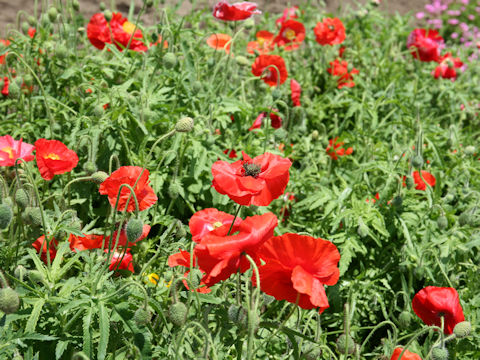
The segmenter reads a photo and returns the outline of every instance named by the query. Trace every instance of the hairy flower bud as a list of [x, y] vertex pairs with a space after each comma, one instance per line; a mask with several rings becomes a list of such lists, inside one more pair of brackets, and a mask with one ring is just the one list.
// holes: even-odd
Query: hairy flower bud
[[405, 182], [408, 189], [411, 189], [414, 185], [414, 180], [411, 176], [407, 176]]
[[400, 313], [398, 320], [399, 324], [402, 329], [405, 329], [409, 327], [412, 317], [411, 313], [407, 311], [404, 311]]
[[134, 315], [134, 320], [135, 322], [138, 327], [145, 327], [151, 321], [152, 315], [150, 311], [149, 310], [142, 307], [137, 309]]
[[193, 130], [194, 125], [194, 121], [192, 118], [188, 117], [184, 117], [179, 120], [178, 121], [175, 126], [175, 130], [178, 132], [189, 132]]
[[100, 184], [108, 178], [108, 174], [102, 171], [96, 171], [98, 172], [94, 172], [91, 176], [91, 178], [95, 183]]
[[186, 305], [181, 302], [178, 302], [171, 305], [170, 306], [168, 310], [168, 316], [170, 320], [175, 326], [180, 327], [184, 325], [185, 324], [188, 312]]
[[311, 134], [312, 141], [313, 140], [317, 140], [319, 137], [319, 132], [317, 130], [313, 130]]
[[436, 347], [432, 350], [432, 359], [435, 360], [448, 360], [449, 356], [448, 350], [446, 348]]
[[240, 56], [236, 56], [235, 61], [236, 59], [237, 64], [243, 66], [250, 66], [250, 61], [244, 56], [238, 55]]
[[16, 82], [15, 81], [11, 81], [8, 88], [8, 97], [14, 99], [18, 98], [20, 94], [20, 88]]
[[236, 324], [240, 327], [246, 329], [248, 326], [248, 315], [246, 310], [244, 307], [236, 305], [237, 304], [231, 304], [228, 310], [228, 316], [231, 321]]
[[304, 348], [306, 349], [302, 351], [302, 354], [305, 360], [319, 360], [322, 353], [321, 349], [318, 348], [312, 345], [309, 345]]
[[173, 69], [177, 64], [177, 58], [175, 54], [171, 52], [167, 52], [163, 57], [163, 62], [164, 66], [168, 69]]
[[27, 207], [22, 217], [27, 223], [36, 226], [40, 226], [42, 223], [41, 211], [40, 208], [36, 207]]
[[20, 303], [20, 299], [18, 295], [14, 290], [9, 287], [5, 287], [7, 288], [0, 289], [0, 311], [4, 312], [5, 314], [9, 314], [14, 313], [18, 310]]
[[191, 270], [187, 276], [187, 282], [190, 288], [197, 289], [200, 285], [203, 274], [199, 269], [195, 268]]
[[[344, 354], [348, 353], [349, 354], [353, 354], [355, 350], [355, 343], [352, 337], [348, 335], [344, 334], [343, 334], [338, 337], [338, 338], [336, 342], [337, 349], [339, 353]], [[348, 340], [348, 351], [347, 348], [347, 338]]]
[[399, 196], [395, 196], [392, 201], [392, 205], [397, 209], [399, 209], [401, 208], [403, 204], [403, 200], [402, 196], [398, 195]]
[[460, 226], [470, 225], [472, 219], [470, 214], [468, 211], [464, 211], [458, 218], [458, 222]]
[[108, 23], [109, 22], [111, 21], [113, 16], [112, 11], [108, 10], [104, 10], [106, 11], [103, 11], [104, 16]]
[[438, 217], [437, 221], [437, 225], [440, 230], [443, 230], [447, 228], [448, 226], [448, 220], [446, 216], [444, 215], [442, 215]]
[[470, 145], [465, 148], [465, 154], [469, 156], [473, 155], [474, 154], [476, 149], [475, 148], [474, 146]]
[[168, 188], [168, 194], [171, 199], [175, 199], [178, 198], [179, 194], [180, 194], [181, 186], [180, 182], [177, 180], [173, 180], [170, 184]]
[[12, 210], [10, 206], [4, 203], [3, 203], [1, 204], [0, 205], [0, 230], [6, 229], [9, 225], [12, 219], [13, 215], [13, 214]]
[[33, 27], [36, 26], [36, 22], [37, 22], [35, 17], [31, 15], [29, 17], [28, 15], [27, 21], [29, 25]]
[[75, 11], [79, 11], [80, 7], [79, 0], [73, 0], [72, 2], [72, 6]]
[[415, 155], [411, 160], [412, 166], [417, 169], [422, 167], [424, 163], [423, 157], [419, 155]]
[[471, 332], [471, 323], [467, 321], [463, 321], [455, 325], [453, 332], [457, 338], [463, 338], [468, 336]]
[[51, 7], [48, 11], [48, 15], [49, 19], [51, 22], [55, 22], [57, 18], [58, 14], [58, 12], [56, 8], [55, 7]]
[[143, 231], [143, 222], [139, 219], [133, 218], [128, 221], [126, 228], [126, 233], [128, 241], [133, 243], [137, 241], [138, 238], [142, 235]]
[[84, 164], [83, 168], [86, 173], [91, 174], [95, 173], [97, 169], [94, 163], [90, 161], [88, 161]]

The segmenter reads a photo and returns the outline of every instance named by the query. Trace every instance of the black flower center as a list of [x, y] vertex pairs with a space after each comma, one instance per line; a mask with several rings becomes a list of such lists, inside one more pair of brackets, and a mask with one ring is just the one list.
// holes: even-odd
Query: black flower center
[[255, 178], [258, 176], [261, 171], [261, 169], [260, 165], [253, 163], [247, 163], [247, 162], [243, 164], [244, 172], [244, 176], [251, 176]]

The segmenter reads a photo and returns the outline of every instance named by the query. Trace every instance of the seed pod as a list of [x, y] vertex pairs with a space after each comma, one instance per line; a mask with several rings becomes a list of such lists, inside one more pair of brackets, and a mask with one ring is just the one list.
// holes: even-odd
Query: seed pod
[[136, 242], [143, 232], [143, 222], [139, 219], [133, 218], [128, 221], [126, 228], [126, 233], [128, 242], [132, 243]]
[[422, 167], [424, 163], [423, 157], [419, 155], [415, 155], [411, 160], [412, 166], [417, 169]]
[[437, 221], [437, 225], [440, 230], [443, 230], [447, 228], [448, 226], [448, 220], [446, 216], [444, 215], [442, 215], [438, 217]]
[[20, 299], [18, 295], [14, 290], [9, 287], [5, 287], [7, 288], [0, 289], [0, 311], [4, 312], [5, 314], [9, 314], [14, 313], [18, 310], [20, 303]]
[[436, 347], [432, 350], [432, 359], [435, 360], [448, 360], [449, 356], [448, 350], [446, 348]]
[[[341, 334], [343, 335], [340, 335], [336, 342], [337, 349], [339, 353], [343, 354], [347, 354], [347, 335], [345, 334]], [[355, 350], [355, 343], [352, 337], [348, 335], [348, 350], [348, 354], [353, 354]]]
[[151, 321], [152, 315], [150, 311], [149, 310], [142, 307], [137, 309], [134, 315], [134, 320], [135, 322], [138, 327], [145, 327]]
[[177, 58], [175, 54], [171, 52], [167, 52], [163, 57], [163, 62], [164, 66], [168, 69], [173, 69], [177, 64]]
[[467, 321], [463, 321], [455, 325], [453, 332], [457, 338], [463, 338], [468, 336], [471, 332], [471, 323]]
[[0, 230], [6, 229], [9, 225], [12, 219], [13, 215], [13, 213], [11, 207], [4, 203], [0, 204]]
[[180, 327], [184, 325], [186, 321], [188, 310], [186, 306], [186, 305], [181, 302], [178, 302], [171, 305], [170, 306], [168, 312], [168, 316], [170, 320], [175, 326]]
[[409, 327], [412, 317], [411, 313], [407, 311], [402, 311], [404, 312], [401, 312], [398, 319], [400, 327], [403, 329], [405, 329]]
[[188, 117], [183, 117], [177, 122], [175, 126], [175, 130], [178, 132], [189, 132], [193, 130], [194, 126], [194, 121], [192, 118]]
[[102, 171], [98, 171], [94, 173], [91, 176], [92, 179], [95, 183], [100, 184], [105, 181], [108, 177], [108, 174]]

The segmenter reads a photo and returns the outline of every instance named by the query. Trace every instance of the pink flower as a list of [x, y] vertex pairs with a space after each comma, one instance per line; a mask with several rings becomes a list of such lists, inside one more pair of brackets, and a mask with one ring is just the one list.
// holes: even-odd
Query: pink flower
[[261, 11], [257, 10], [257, 4], [252, 2], [240, 2], [230, 5], [226, 0], [222, 0], [215, 5], [213, 12], [213, 16], [219, 20], [230, 21], [237, 21], [244, 20], [251, 17], [254, 14], [261, 14]]
[[5, 135], [0, 137], [0, 166], [14, 166], [17, 159], [22, 159], [25, 161], [31, 161], [35, 158], [32, 153], [35, 148], [33, 145], [27, 143], [23, 143], [21, 138], [19, 141], [15, 140], [9, 135]]
[[444, 40], [443, 39], [436, 30], [424, 29], [414, 29], [408, 37], [407, 42], [407, 46], [414, 58], [418, 59], [424, 62], [437, 61], [439, 57], [441, 48], [443, 48], [444, 44]]

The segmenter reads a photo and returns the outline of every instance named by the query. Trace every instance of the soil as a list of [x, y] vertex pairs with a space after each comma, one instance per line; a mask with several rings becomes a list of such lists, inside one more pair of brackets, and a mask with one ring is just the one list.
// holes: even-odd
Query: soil
[[[7, 0], [0, 0], [0, 36], [6, 32], [7, 27], [13, 26], [16, 20], [17, 13], [22, 10], [29, 15], [33, 14], [34, 0]], [[402, 14], [419, 11], [423, 9], [424, 5], [431, 1], [425, 0], [383, 0], [381, 8], [390, 13], [398, 12]], [[302, 3], [302, 1], [286, 0], [256, 0], [261, 10], [275, 13], [279, 13], [289, 4]], [[87, 19], [94, 13], [99, 11], [99, 0], [79, 0], [81, 11]], [[339, 8], [355, 2], [350, 0], [326, 0], [327, 11], [338, 15]], [[125, 16], [128, 12], [130, 0], [116, 0], [117, 10], [121, 11]], [[212, 8], [217, 1], [213, 0], [201, 0], [196, 2], [198, 7], [205, 7]], [[188, 1], [182, 1], [179, 13], [184, 14], [191, 10], [191, 3]], [[179, 2], [177, 1], [167, 0], [166, 3], [171, 5]], [[136, 4], [140, 5], [143, 0], [135, 0]], [[110, 4], [110, 0], [103, 0], [106, 4]], [[232, 3], [240, 0], [231, 0], [230, 3]], [[144, 21], [148, 24], [148, 18]], [[315, 0], [310, 2], [316, 2]]]

